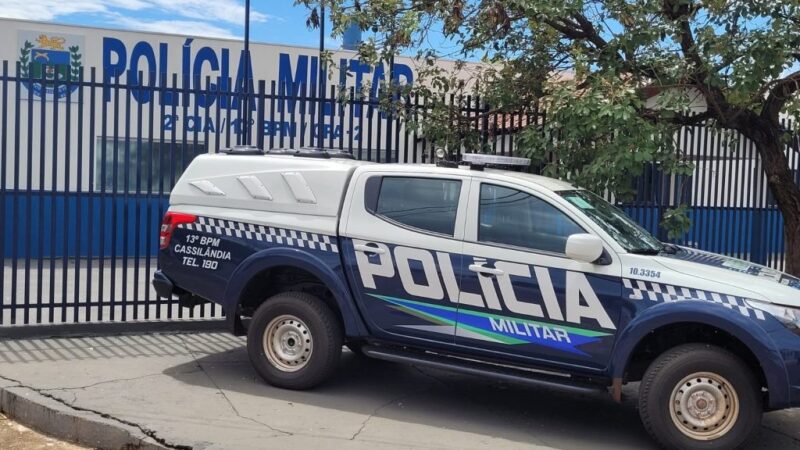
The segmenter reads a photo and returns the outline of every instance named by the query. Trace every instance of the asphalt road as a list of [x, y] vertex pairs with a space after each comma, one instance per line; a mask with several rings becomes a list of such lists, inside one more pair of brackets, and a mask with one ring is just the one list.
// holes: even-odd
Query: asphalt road
[[[626, 388], [627, 400], [620, 406], [604, 395], [578, 394], [485, 380], [480, 378], [365, 359], [348, 352], [344, 353], [340, 369], [333, 379], [314, 390], [303, 392], [281, 390], [265, 384], [250, 367], [243, 340], [221, 333], [196, 333], [0, 341], [0, 376], [16, 380], [20, 390], [30, 389], [57, 398], [65, 405], [100, 412], [111, 418], [146, 428], [165, 441], [199, 449], [326, 448], [466, 448], [645, 449], [654, 447], [639, 421], [635, 405], [636, 385]], [[765, 414], [764, 425], [752, 449], [800, 448], [800, 411], [792, 410]]]

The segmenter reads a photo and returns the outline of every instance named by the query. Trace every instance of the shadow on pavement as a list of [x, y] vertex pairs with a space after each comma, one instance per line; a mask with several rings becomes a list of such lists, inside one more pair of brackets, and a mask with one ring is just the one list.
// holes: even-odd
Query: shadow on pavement
[[652, 444], [639, 422], [638, 413], [631, 404], [618, 405], [602, 394], [578, 394], [486, 380], [476, 377], [373, 360], [345, 352], [338, 372], [330, 381], [310, 391], [292, 391], [275, 388], [266, 384], [251, 367], [244, 347], [221, 353], [202, 356], [193, 363], [182, 364], [167, 370], [163, 373], [185, 383], [197, 383], [199, 378], [185, 375], [198, 365], [210, 376], [205, 388], [214, 384], [226, 392], [241, 394], [249, 398], [315, 406], [319, 408], [378, 416], [385, 419], [492, 436], [526, 444], [535, 444], [561, 448], [652, 448]]
[[[522, 444], [533, 444], [562, 449], [607, 448], [656, 448], [641, 424], [636, 406], [637, 383], [626, 386], [624, 404], [617, 404], [604, 394], [582, 394], [483, 379], [471, 376], [380, 361], [358, 356], [345, 350], [339, 370], [331, 380], [310, 391], [292, 391], [272, 387], [262, 380], [250, 365], [246, 349], [242, 346], [198, 357], [195, 362], [172, 367], [163, 373], [183, 382], [195, 384], [199, 378], [185, 376], [190, 369], [200, 367], [208, 375], [209, 383], [227, 392], [236, 393], [258, 403], [259, 399], [314, 406], [319, 408], [377, 416], [385, 419], [501, 438]], [[762, 430], [749, 449], [800, 448], [800, 442], [785, 433], [772, 430], [769, 425]]]

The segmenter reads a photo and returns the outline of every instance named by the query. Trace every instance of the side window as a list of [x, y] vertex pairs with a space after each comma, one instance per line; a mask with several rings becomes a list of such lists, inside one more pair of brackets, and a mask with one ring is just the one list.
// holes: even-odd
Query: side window
[[548, 203], [533, 196], [514, 189], [488, 184], [481, 184], [478, 241], [488, 242], [559, 253], [564, 253], [567, 239], [571, 234], [584, 233], [583, 229], [562, 212]]
[[[399, 223], [418, 229], [451, 236], [454, 234], [455, 224], [461, 185], [461, 181], [445, 179], [385, 176], [387, 177], [374, 177], [368, 181], [366, 195], [367, 209], [374, 214]], [[376, 199], [374, 194], [376, 190], [378, 194]]]

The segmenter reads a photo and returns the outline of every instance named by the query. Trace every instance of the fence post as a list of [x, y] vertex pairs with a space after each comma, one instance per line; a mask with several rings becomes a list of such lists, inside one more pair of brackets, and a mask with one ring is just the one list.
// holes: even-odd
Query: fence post
[[753, 208], [753, 219], [752, 237], [750, 253], [750, 261], [762, 265], [766, 265], [767, 261], [767, 249], [764, 240], [766, 212], [766, 208]]
[[256, 134], [256, 145], [258, 148], [263, 150], [264, 146], [264, 141], [265, 101], [265, 80], [259, 80], [258, 85], [258, 94], [257, 118], [253, 130]]

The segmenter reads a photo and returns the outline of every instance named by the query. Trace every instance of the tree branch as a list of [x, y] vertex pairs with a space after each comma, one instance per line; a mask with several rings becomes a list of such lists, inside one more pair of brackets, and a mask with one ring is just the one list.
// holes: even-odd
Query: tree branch
[[639, 115], [645, 119], [654, 122], [668, 122], [678, 125], [693, 126], [698, 125], [705, 121], [714, 117], [714, 114], [708, 110], [696, 114], [688, 115], [680, 113], [676, 113], [671, 116], [664, 116], [664, 110], [644, 108], [639, 111]]
[[612, 55], [617, 61], [622, 69], [627, 72], [633, 74], [638, 74], [656, 80], [661, 78], [657, 72], [651, 68], [637, 65], [631, 61], [627, 60], [616, 51], [611, 48], [609, 42], [602, 37], [588, 18], [582, 14], [575, 13], [571, 15], [571, 20], [567, 18], [562, 18], [557, 21], [550, 19], [543, 19], [543, 22], [555, 30], [559, 32], [566, 38], [578, 41], [585, 41], [590, 43], [598, 52]]
[[677, 22], [681, 49], [684, 55], [695, 67], [690, 80], [694, 87], [704, 94], [709, 109], [714, 108], [717, 116], [723, 120], [730, 108], [722, 91], [718, 88], [711, 86], [709, 82], [710, 75], [698, 50], [689, 19], [696, 9], [696, 5], [692, 3], [683, 3], [672, 0], [664, 0], [663, 7], [663, 12], [666, 17]]
[[781, 79], [776, 81], [770, 89], [761, 114], [763, 118], [773, 121], [777, 121], [780, 111], [789, 99], [800, 90], [800, 69]]

